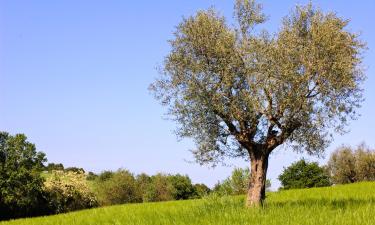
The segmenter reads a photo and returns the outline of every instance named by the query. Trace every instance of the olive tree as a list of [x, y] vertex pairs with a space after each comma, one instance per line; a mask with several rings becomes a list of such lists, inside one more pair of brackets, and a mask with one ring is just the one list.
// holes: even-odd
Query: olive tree
[[363, 143], [355, 148], [348, 146], [342, 146], [336, 149], [331, 155], [329, 160], [327, 164], [327, 168], [330, 175], [333, 183], [338, 184], [352, 183], [356, 182], [365, 181], [375, 181], [375, 151], [372, 150]]
[[224, 17], [212, 9], [201, 11], [190, 17], [184, 18], [178, 26], [170, 43], [171, 49], [162, 66], [160, 76], [150, 87], [155, 96], [164, 105], [168, 106], [170, 118], [178, 121], [177, 135], [194, 139], [197, 147], [192, 151], [197, 161], [202, 164], [211, 163], [215, 165], [228, 157], [243, 157], [251, 161], [251, 175], [247, 199], [247, 206], [260, 205], [265, 198], [265, 188], [269, 154], [282, 144], [313, 154], [320, 154], [330, 141], [332, 132], [343, 132], [349, 120], [357, 117], [356, 110], [362, 100], [361, 84], [365, 77], [362, 68], [362, 53], [365, 47], [357, 35], [346, 28], [348, 20], [341, 18], [334, 13], [326, 13], [311, 5], [295, 7], [282, 21], [282, 25], [277, 33], [271, 34], [258, 28], [266, 19], [261, 6], [252, 0], [236, 0], [234, 17], [237, 25], [230, 26]]

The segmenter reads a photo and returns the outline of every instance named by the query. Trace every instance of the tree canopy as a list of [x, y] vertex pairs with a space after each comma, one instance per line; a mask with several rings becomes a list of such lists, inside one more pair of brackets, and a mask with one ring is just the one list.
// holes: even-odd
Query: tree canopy
[[328, 170], [332, 178], [332, 182], [336, 184], [341, 184], [357, 182], [362, 181], [375, 181], [375, 150], [371, 149], [364, 144], [362, 144], [355, 148], [348, 146], [342, 146], [338, 148], [332, 153], [330, 158], [328, 162]]
[[294, 189], [303, 188], [322, 187], [331, 185], [328, 173], [326, 172], [324, 168], [319, 166], [317, 162], [308, 162], [304, 159], [301, 159], [288, 167], [284, 169], [284, 171], [280, 174], [278, 178], [281, 182], [282, 186], [282, 189]]
[[45, 206], [46, 201], [43, 190], [43, 179], [40, 174], [44, 167], [42, 163], [46, 161], [45, 154], [37, 151], [35, 145], [27, 141], [26, 136], [22, 134], [10, 135], [6, 132], [0, 132], [0, 212], [1, 210], [0, 220], [19, 217], [45, 214], [47, 210]]

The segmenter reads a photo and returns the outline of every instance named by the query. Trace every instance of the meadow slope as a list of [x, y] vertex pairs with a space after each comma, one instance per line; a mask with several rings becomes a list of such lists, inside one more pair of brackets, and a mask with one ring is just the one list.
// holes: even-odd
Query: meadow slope
[[316, 224], [335, 224], [339, 225], [348, 224], [375, 224], [375, 182], [365, 182], [331, 187], [282, 191], [268, 194], [266, 206], [262, 209], [244, 209], [244, 196], [218, 198], [214, 197], [198, 200], [177, 201], [154, 203], [130, 204], [99, 208], [52, 216], [2, 222], [0, 225], [112, 225], [128, 224], [130, 225], [139, 224], [210, 224], [214, 225], [225, 224], [252, 224], [256, 225], [291, 224], [301, 225]]

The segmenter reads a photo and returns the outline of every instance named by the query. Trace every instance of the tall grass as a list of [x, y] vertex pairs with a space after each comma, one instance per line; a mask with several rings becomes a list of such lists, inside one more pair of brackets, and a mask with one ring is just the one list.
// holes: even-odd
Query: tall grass
[[362, 225], [369, 224], [375, 224], [375, 182], [365, 182], [354, 184], [337, 186], [333, 187], [291, 190], [268, 194], [266, 203], [263, 208], [248, 209], [244, 207], [244, 196], [228, 197], [221, 197], [213, 196], [199, 200], [173, 201], [169, 202], [134, 204], [112, 206], [52, 216], [27, 219], [22, 219], [0, 223], [2, 225], [85, 225], [156, 224], [210, 224], [214, 225], [227, 224], [254, 224], [258, 225], [289, 224], [303, 225], [316, 224], [358, 224]]

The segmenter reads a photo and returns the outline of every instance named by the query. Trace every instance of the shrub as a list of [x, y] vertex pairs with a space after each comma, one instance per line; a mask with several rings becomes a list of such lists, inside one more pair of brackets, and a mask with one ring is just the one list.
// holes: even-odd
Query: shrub
[[277, 178], [281, 181], [282, 189], [289, 189], [306, 188], [317, 187], [330, 186], [330, 182], [329, 177], [325, 170], [321, 167], [315, 162], [310, 163], [305, 161], [303, 158], [285, 169], [281, 175]]
[[343, 146], [337, 149], [332, 153], [327, 166], [330, 175], [333, 183], [337, 184], [341, 184], [350, 183], [361, 181], [375, 181], [375, 152], [369, 149], [365, 144], [360, 144], [355, 150], [351, 147], [347, 146]]
[[94, 207], [98, 205], [97, 200], [94, 194], [90, 189], [87, 183], [85, 174], [70, 171], [66, 172], [62, 171], [52, 171], [50, 175], [47, 178], [44, 184], [44, 189], [48, 194], [50, 207], [54, 210], [55, 213], [59, 213], [66, 212]]

